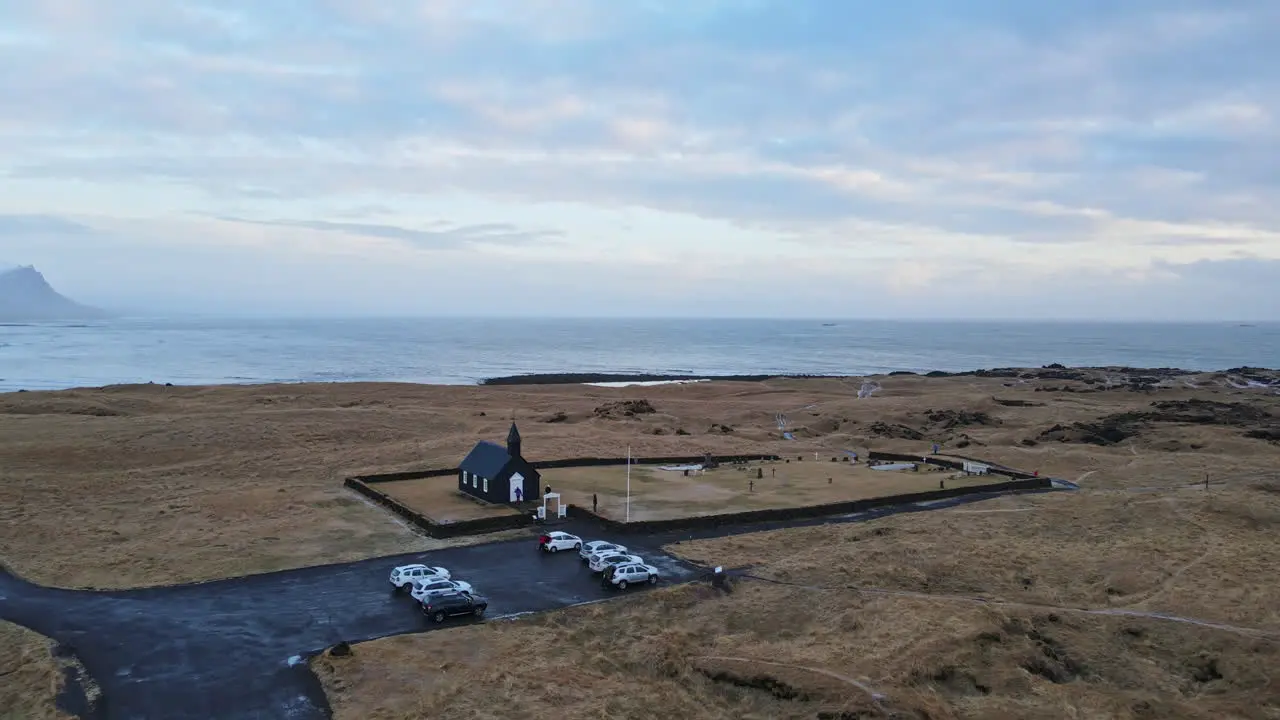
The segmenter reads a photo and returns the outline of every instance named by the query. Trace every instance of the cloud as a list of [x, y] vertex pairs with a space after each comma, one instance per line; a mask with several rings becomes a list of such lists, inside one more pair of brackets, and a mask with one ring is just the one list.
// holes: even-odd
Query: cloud
[[337, 233], [401, 241], [414, 247], [428, 250], [447, 249], [478, 245], [519, 245], [533, 243], [557, 242], [564, 234], [553, 230], [526, 230], [507, 223], [492, 223], [427, 230], [380, 224], [305, 220], [255, 220], [232, 217], [220, 218], [230, 222], [290, 228], [298, 228], [328, 233]]
[[[1144, 281], [1161, 267], [1280, 260], [1280, 173], [1273, 149], [1280, 146], [1280, 54], [1272, 39], [1280, 11], [1266, 0], [1213, 5], [1182, 0], [1052, 5], [917, 0], [868, 8], [851, 3], [746, 1], [404, 0], [381, 3], [329, 0], [300, 5], [200, 2], [54, 0], [0, 8], [0, 66], [25, 69], [0, 75], [0, 95], [17, 99], [0, 120], [6, 191], [0, 213], [89, 219], [121, 241], [163, 248], [167, 230], [192, 217], [225, 219], [182, 226], [190, 233], [166, 242], [235, 247], [237, 252], [361, 253], [400, 263], [408, 252], [496, 255], [589, 273], [632, 263], [662, 277], [706, 277], [708, 264], [770, 263], [798, 283], [814, 262], [849, 263], [884, 274], [871, 282], [903, 293], [931, 291], [951, 267], [976, 267], [989, 277], [1078, 278], [1096, 272], [1136, 292], [1156, 292]], [[72, 226], [39, 228], [49, 242], [87, 244]]]

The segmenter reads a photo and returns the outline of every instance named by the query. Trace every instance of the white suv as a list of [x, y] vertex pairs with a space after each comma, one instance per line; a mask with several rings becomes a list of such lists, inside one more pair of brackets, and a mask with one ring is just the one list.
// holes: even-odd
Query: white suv
[[641, 563], [630, 563], [615, 566], [611, 571], [606, 571], [603, 578], [603, 584], [607, 587], [615, 587], [619, 589], [625, 589], [630, 585], [645, 583], [655, 584], [660, 580], [657, 568]]
[[609, 552], [592, 555], [589, 561], [589, 567], [592, 572], [601, 572], [616, 565], [639, 563], [643, 563], [643, 559], [639, 556]]
[[626, 553], [627, 549], [625, 546], [601, 540], [595, 540], [583, 544], [579, 552], [580, 557], [584, 563], [589, 562], [591, 555], [599, 553]]
[[545, 552], [549, 552], [554, 553], [560, 550], [575, 550], [581, 548], [582, 544], [581, 538], [561, 531], [552, 531], [552, 532], [544, 534], [539, 537], [539, 548]]
[[449, 571], [442, 567], [432, 567], [421, 564], [411, 564], [394, 568], [389, 576], [390, 583], [398, 590], [403, 589], [416, 581], [442, 579], [447, 580], [451, 577]]
[[438, 578], [415, 581], [411, 586], [410, 595], [417, 601], [424, 602], [429, 598], [439, 595], [459, 592], [469, 594], [473, 591], [473, 587], [465, 581], [449, 580]]

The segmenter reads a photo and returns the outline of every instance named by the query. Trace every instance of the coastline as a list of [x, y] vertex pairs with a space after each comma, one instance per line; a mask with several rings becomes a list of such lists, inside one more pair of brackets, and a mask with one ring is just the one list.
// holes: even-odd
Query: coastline
[[880, 373], [843, 375], [788, 373], [734, 374], [640, 373], [538, 373], [491, 377], [465, 382], [426, 382], [399, 380], [292, 380], [178, 383], [161, 381], [112, 383], [101, 385], [77, 385], [66, 387], [0, 389], [0, 397], [26, 393], [51, 393], [147, 387], [255, 387], [311, 385], [413, 385], [429, 387], [498, 387], [579, 385], [612, 388], [719, 382], [759, 383], [774, 380], [858, 380], [871, 383], [884, 378], [955, 378], [964, 377], [1006, 380], [1010, 386], [1033, 381], [1072, 381], [1097, 388], [1084, 388], [1083, 391], [1129, 388], [1137, 390], [1154, 389], [1177, 380], [1194, 389], [1199, 383], [1211, 382], [1235, 389], [1269, 389], [1280, 395], [1280, 369], [1246, 366], [1215, 370], [1198, 370], [1175, 368], [1145, 368], [1125, 366], [1070, 366], [1054, 363], [1039, 367], [1005, 367], [960, 371], [920, 371], [900, 370]]
[[687, 374], [633, 373], [535, 373], [488, 378], [482, 379], [476, 384], [484, 386], [581, 384], [616, 383], [669, 383], [699, 381], [759, 382], [772, 379], [845, 379], [859, 376], [839, 375], [786, 374], [693, 375]]
[[814, 384], [833, 384], [831, 377], [885, 377], [894, 372], [944, 377], [989, 368], [1032, 368], [1055, 362], [1070, 367], [1188, 368], [1206, 371], [1237, 366], [1276, 366], [1280, 351], [1280, 324], [1250, 332], [1222, 326], [1065, 324], [1048, 327], [1035, 324], [873, 323], [824, 328], [797, 321], [601, 321], [540, 320], [479, 323], [461, 320], [264, 321], [255, 323], [192, 319], [38, 325], [5, 329], [0, 344], [0, 391], [50, 391], [148, 383], [202, 386], [352, 382], [439, 385], [561, 385], [587, 382], [668, 382], [681, 379], [757, 382], [774, 377], [814, 378]]
[[1239, 367], [1216, 370], [1191, 370], [1176, 368], [1139, 368], [1123, 366], [1069, 367], [1057, 363], [1035, 368], [996, 368], [951, 372], [937, 370], [925, 372], [900, 370], [876, 375], [829, 375], [776, 373], [772, 374], [703, 375], [646, 373], [538, 373], [493, 377], [480, 380], [477, 384], [484, 386], [548, 385], [623, 383], [670, 383], [700, 381], [739, 382], [758, 382], [787, 379], [804, 380], [915, 376], [934, 378], [957, 377], [974, 377], [1031, 380], [1085, 380], [1096, 373], [1113, 373], [1126, 376], [1126, 381], [1143, 381], [1152, 382], [1179, 377], [1210, 374], [1233, 375], [1249, 380], [1264, 382], [1277, 380], [1267, 376], [1280, 374], [1280, 369], [1256, 367]]

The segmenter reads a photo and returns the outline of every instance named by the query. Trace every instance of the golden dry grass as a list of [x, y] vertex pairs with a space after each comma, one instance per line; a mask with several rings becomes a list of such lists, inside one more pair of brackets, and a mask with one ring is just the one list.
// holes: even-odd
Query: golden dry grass
[[436, 523], [450, 523], [481, 518], [513, 514], [517, 511], [509, 506], [486, 503], [465, 495], [457, 489], [457, 477], [438, 477], [376, 484], [376, 489], [425, 515]]
[[[1180, 390], [1146, 394], [1050, 395], [975, 379], [929, 380], [906, 378], [878, 405], [840, 398], [810, 400], [822, 447], [865, 447], [868, 415], [921, 428], [928, 408], [978, 408], [1001, 422], [963, 430], [972, 445], [961, 452], [1080, 481], [1084, 491], [1021, 496], [857, 524], [796, 529], [677, 544], [669, 549], [700, 562], [749, 567], [751, 574], [788, 584], [742, 579], [728, 596], [701, 585], [672, 588], [515, 621], [456, 628], [359, 644], [350, 658], [320, 657], [313, 661], [339, 718], [650, 718], [779, 718], [850, 717], [959, 718], [1280, 718], [1280, 601], [1274, 593], [1276, 556], [1280, 556], [1280, 452], [1274, 444], [1242, 437], [1242, 428], [1158, 424], [1111, 448], [1071, 443], [1021, 444], [1049, 427], [1147, 407], [1154, 400], [1193, 396]], [[1258, 394], [1201, 391], [1201, 397], [1276, 409], [1276, 399]], [[1081, 609], [1174, 615], [1222, 625], [1218, 629], [1149, 617], [1090, 614]], [[1008, 407], [992, 402], [991, 394], [1046, 403], [1038, 407]], [[877, 448], [918, 452], [920, 441], [872, 441]], [[1137, 492], [1151, 486], [1174, 488], [1202, 480], [1207, 471], [1212, 486]], [[830, 425], [855, 426], [846, 436]], [[867, 688], [887, 696], [877, 704]], [[809, 399], [797, 391], [793, 408]]]
[[[802, 462], [794, 455], [787, 456], [791, 462], [760, 462], [723, 466], [702, 474], [665, 471], [649, 466], [632, 466], [630, 518], [634, 521], [729, 513], [770, 508], [797, 507], [936, 490], [943, 481], [947, 487], [973, 486], [1009, 480], [1002, 476], [956, 477], [953, 472], [875, 471], [862, 464], [831, 462], [829, 452], [816, 462], [811, 452]], [[593, 493], [598, 496], [600, 514], [621, 519], [626, 513], [626, 467], [596, 467], [553, 469], [543, 471], [543, 482], [562, 494], [565, 502], [590, 508]]]
[[[1224, 428], [1175, 427], [1100, 453], [1090, 446], [1047, 444], [1022, 448], [1020, 441], [1052, 425], [1145, 407], [1154, 399], [1194, 397], [1276, 403], [1254, 392], [1229, 390], [1162, 390], [1153, 396], [1125, 391], [1085, 395], [1033, 392], [1036, 386], [1062, 384], [1034, 381], [1010, 388], [1000, 379], [889, 377], [876, 397], [857, 399], [860, 380], [779, 380], [761, 383], [710, 383], [622, 389], [580, 386], [442, 387], [388, 384], [339, 384], [209, 387], [134, 386], [0, 395], [0, 468], [0, 559], [25, 576], [44, 583], [115, 587], [198, 580], [426, 549], [440, 544], [412, 532], [341, 486], [343, 476], [456, 465], [478, 439], [502, 440], [514, 407], [530, 460], [592, 455], [623, 456], [629, 445], [636, 456], [754, 453], [825, 453], [841, 448], [927, 452], [929, 439], [956, 445], [969, 441], [966, 453], [1083, 480], [1090, 487], [1196, 479], [1205, 469], [1223, 473], [1262, 469], [1274, 463], [1276, 446]], [[943, 428], [925, 417], [929, 409], [985, 411], [1000, 424]], [[595, 409], [618, 399], [649, 399], [657, 412], [618, 419], [598, 416]], [[926, 434], [923, 441], [880, 438], [873, 429], [876, 422], [913, 425]], [[781, 440], [774, 418], [786, 413], [800, 442]], [[1037, 407], [1005, 407], [992, 396], [1045, 403]]]
[[[926, 491], [938, 488], [941, 481], [948, 487], [974, 486], [1009, 480], [1003, 476], [962, 476], [953, 472], [873, 471], [864, 464], [832, 463], [826, 454], [816, 463], [810, 453], [805, 461], [759, 462], [731, 465], [686, 477], [681, 473], [638, 464], [631, 469], [631, 520], [636, 521], [728, 513], [768, 508], [795, 507]], [[483, 505], [458, 493], [454, 477], [441, 477], [379, 483], [376, 488], [437, 521], [449, 522], [512, 512], [507, 506]], [[620, 519], [626, 514], [626, 466], [614, 466], [550, 469], [542, 471], [542, 481], [561, 494], [563, 502], [591, 508], [593, 493], [599, 500], [599, 514]], [[763, 477], [757, 479], [757, 469], [763, 469]]]
[[[1223, 388], [1072, 394], [1034, 391], [1060, 382], [890, 377], [875, 398], [856, 399], [860, 380], [781, 381], [616, 389], [566, 386], [485, 388], [394, 385], [321, 385], [205, 388], [129, 387], [0, 396], [0, 559], [36, 581], [106, 587], [184, 581], [424, 549], [434, 545], [340, 487], [344, 475], [455, 465], [477, 439], [501, 439], [514, 406], [531, 460], [590, 455], [681, 455], [882, 449], [918, 453], [935, 440], [961, 452], [1080, 481], [1088, 492], [1021, 497], [857, 525], [787, 531], [679, 545], [681, 554], [728, 564], [753, 564], [755, 574], [809, 586], [856, 585], [930, 596], [881, 595], [744, 582], [727, 598], [702, 587], [683, 587], [531, 618], [362, 644], [353, 658], [315, 661], [340, 717], [811, 718], [820, 710], [877, 710], [862, 684], [888, 695], [885, 707], [909, 717], [1277, 717], [1276, 642], [1256, 636], [1147, 619], [1087, 615], [1043, 606], [1123, 608], [1167, 612], [1268, 631], [1280, 630], [1274, 593], [1277, 521], [1274, 444], [1242, 437], [1241, 428], [1161, 424], [1113, 447], [1023, 441], [1050, 427], [1148, 407], [1153, 400], [1197, 397], [1277, 409], [1277, 398]], [[595, 415], [595, 407], [626, 398], [648, 398], [658, 412], [618, 420]], [[1226, 485], [1157, 494], [1129, 493], [1126, 488], [1196, 482], [1207, 472]], [[728, 678], [771, 678], [807, 699], [734, 686]], [[949, 427], [928, 410], [985, 412], [990, 421]], [[800, 442], [781, 440], [773, 419], [785, 412]], [[922, 440], [883, 438], [898, 424], [917, 429]], [[957, 597], [977, 595], [1007, 604], [978, 605]], [[1041, 404], [1011, 408], [996, 398]]]
[[62, 720], [72, 717], [56, 709], [56, 700], [63, 683], [63, 676], [60, 664], [52, 655], [52, 641], [21, 626], [0, 621], [0, 646], [5, 650], [0, 656], [0, 720]]
[[[1280, 713], [1280, 600], [1274, 596], [1274, 559], [1280, 547], [1280, 482], [1251, 482], [1149, 497], [1103, 492], [1026, 496], [930, 513], [897, 516], [863, 524], [816, 527], [680, 544], [672, 549], [697, 560], [753, 565], [751, 573], [796, 585], [740, 580], [728, 596], [701, 585], [663, 589], [612, 603], [574, 608], [529, 619], [450, 629], [357, 645], [353, 657], [314, 660], [339, 718], [650, 718], [814, 718], [818, 713], [867, 712], [866, 717], [952, 718], [1275, 718]], [[1081, 607], [1172, 613], [1239, 627], [1233, 632], [1149, 618], [1100, 616], [1078, 612]], [[772, 682], [775, 692], [732, 685], [734, 679]], [[846, 586], [900, 591], [896, 594], [862, 592]], [[877, 705], [866, 689], [888, 696]]]

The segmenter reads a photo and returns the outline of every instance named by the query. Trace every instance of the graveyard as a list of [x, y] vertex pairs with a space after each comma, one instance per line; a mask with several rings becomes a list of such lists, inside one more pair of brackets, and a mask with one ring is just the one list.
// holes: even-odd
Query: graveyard
[[[542, 469], [542, 483], [560, 495], [561, 502], [591, 510], [594, 496], [596, 513], [614, 520], [649, 521], [777, 508], [791, 508], [914, 493], [945, 488], [980, 486], [1009, 480], [1004, 475], [971, 475], [925, 463], [916, 471], [910, 463], [886, 463], [877, 470], [863, 461], [846, 460], [846, 455], [810, 454], [788, 455], [780, 460], [728, 463], [704, 469], [679, 465], [632, 464], [630, 476], [630, 515], [627, 511], [627, 465]], [[445, 524], [515, 513], [509, 505], [485, 503], [458, 491], [456, 478], [447, 476], [378, 483], [377, 489], [436, 522]], [[554, 500], [548, 512], [555, 513]]]
[[[920, 470], [874, 470], [864, 462], [845, 461], [846, 456], [827, 453], [816, 456], [812, 453], [786, 456], [783, 460], [728, 464], [703, 470], [667, 469], [657, 465], [632, 465], [630, 475], [630, 521], [657, 520], [775, 508], [790, 508], [936, 490], [942, 482], [947, 488], [988, 484], [1009, 480], [1004, 475], [967, 475], [933, 466], [922, 466]], [[543, 470], [543, 482], [562, 495], [564, 502], [591, 509], [594, 494], [598, 503], [598, 514], [616, 520], [627, 520], [627, 466], [626, 465], [551, 469]]]

